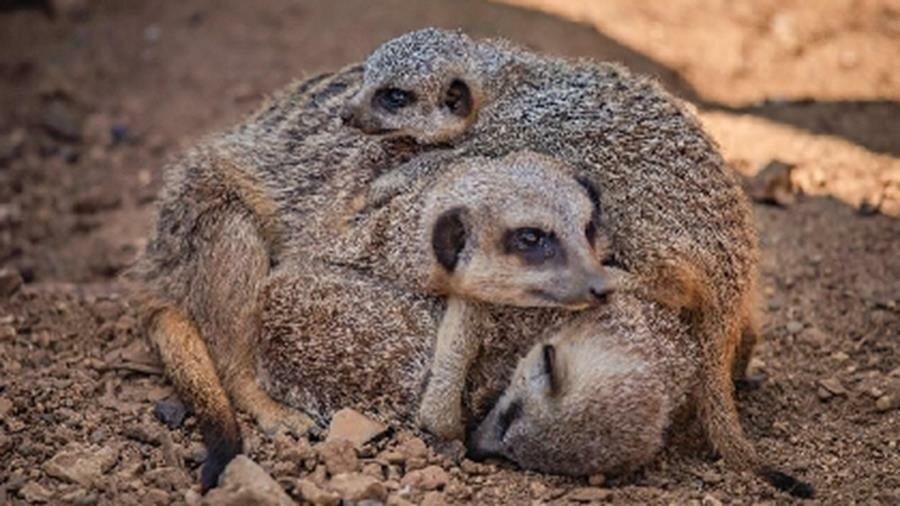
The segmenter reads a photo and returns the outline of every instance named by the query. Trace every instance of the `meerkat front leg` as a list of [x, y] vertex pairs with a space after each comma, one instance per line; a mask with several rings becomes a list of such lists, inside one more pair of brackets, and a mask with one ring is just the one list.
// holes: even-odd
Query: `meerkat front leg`
[[480, 340], [469, 331], [467, 323], [474, 308], [461, 298], [452, 297], [447, 300], [447, 307], [439, 328], [432, 362], [431, 375], [420, 405], [418, 415], [420, 427], [445, 440], [462, 439], [464, 435], [464, 429], [462, 409], [462, 396], [469, 366], [476, 356], [480, 347]]

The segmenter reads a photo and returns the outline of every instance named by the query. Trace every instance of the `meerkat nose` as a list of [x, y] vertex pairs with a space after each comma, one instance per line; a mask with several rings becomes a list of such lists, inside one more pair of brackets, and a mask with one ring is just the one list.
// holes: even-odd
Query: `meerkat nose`
[[589, 291], [596, 301], [601, 304], [606, 303], [610, 295], [614, 290], [613, 286], [601, 277], [597, 277], [590, 282]]

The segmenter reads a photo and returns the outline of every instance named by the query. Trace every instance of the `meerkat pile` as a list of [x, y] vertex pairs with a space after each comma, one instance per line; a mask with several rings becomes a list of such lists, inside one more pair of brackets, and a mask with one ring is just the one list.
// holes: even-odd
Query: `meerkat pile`
[[[477, 42], [455, 33], [425, 29], [383, 45], [365, 64], [294, 84], [239, 126], [204, 141], [169, 167], [155, 235], [134, 274], [139, 281], [150, 335], [178, 392], [193, 403], [210, 453], [201, 480], [208, 488], [242, 444], [232, 405], [253, 414], [264, 429], [305, 432], [324, 416], [340, 403], [361, 402], [409, 420], [414, 405], [426, 429], [457, 437], [464, 418], [473, 424], [489, 413], [475, 433], [474, 450], [504, 455], [529, 468], [576, 473], [640, 465], [656, 452], [671, 411], [693, 393], [713, 445], [734, 465], [746, 464], [782, 488], [804, 495], [805, 485], [763, 465], [741, 432], [730, 388], [732, 363], [741, 374], [754, 339], [751, 310], [756, 246], [746, 201], [698, 122], [661, 89], [614, 66], [541, 57], [498, 41]], [[533, 178], [560, 202], [582, 198], [591, 203], [567, 207], [544, 201], [519, 214], [531, 223], [479, 221], [503, 208], [464, 199], [466, 213], [446, 204], [462, 194], [451, 191], [477, 181], [508, 205], [526, 181], [503, 171], [525, 165], [541, 168]], [[602, 427], [633, 427], [621, 440], [586, 444]], [[481, 167], [459, 179], [441, 179], [458, 159]], [[609, 271], [625, 272], [628, 289], [609, 297]], [[503, 390], [515, 368], [515, 376], [498, 404], [491, 409], [488, 393]], [[558, 426], [560, 444], [550, 447], [540, 433]], [[434, 408], [452, 410], [445, 425], [435, 423]], [[588, 362], [602, 351], [611, 359], [592, 371]], [[604, 302], [608, 305], [579, 313], [564, 310]], [[642, 428], [629, 410], [654, 421]], [[345, 348], [329, 347], [328, 336], [338, 336]], [[516, 357], [533, 345], [532, 349], [516, 369]], [[604, 452], [621, 448], [619, 461]], [[327, 378], [357, 378], [333, 384]], [[610, 383], [630, 386], [611, 392]], [[557, 161], [521, 151], [535, 150]]]

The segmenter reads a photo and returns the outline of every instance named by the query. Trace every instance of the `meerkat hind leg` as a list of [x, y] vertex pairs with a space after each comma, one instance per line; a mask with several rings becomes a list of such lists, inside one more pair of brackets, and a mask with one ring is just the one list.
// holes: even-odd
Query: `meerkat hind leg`
[[464, 435], [464, 427], [462, 409], [462, 396], [469, 366], [478, 353], [480, 341], [467, 330], [468, 312], [473, 310], [470, 304], [459, 298], [451, 297], [447, 303], [447, 307], [439, 328], [432, 364], [430, 377], [418, 411], [419, 423], [422, 428], [443, 439], [461, 439]]
[[234, 457], [244, 450], [239, 426], [227, 394], [221, 383], [206, 346], [194, 324], [179, 310], [168, 307], [160, 310], [151, 320], [149, 334], [151, 342], [156, 346], [167, 374], [181, 397], [191, 404], [197, 416], [208, 455], [201, 472], [201, 485], [204, 491], [216, 486], [219, 476]]

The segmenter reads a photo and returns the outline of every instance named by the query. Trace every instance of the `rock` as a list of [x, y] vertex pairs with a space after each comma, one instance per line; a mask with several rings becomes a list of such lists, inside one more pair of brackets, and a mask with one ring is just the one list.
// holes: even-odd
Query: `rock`
[[2, 268], [0, 271], [0, 297], [9, 297], [15, 294], [21, 287], [23, 283], [23, 278], [19, 272], [10, 268]]
[[427, 446], [422, 439], [414, 436], [410, 436], [403, 439], [397, 449], [397, 450], [403, 457], [405, 461], [412, 459], [423, 459], [427, 458], [428, 452]]
[[835, 378], [827, 378], [829, 379], [820, 380], [819, 385], [832, 395], [846, 396], [848, 392], [846, 388]]
[[379, 422], [372, 420], [353, 409], [345, 408], [334, 414], [329, 429], [326, 441], [330, 441], [344, 439], [351, 442], [358, 448], [375, 438], [383, 434], [387, 429], [385, 425]]
[[153, 413], [156, 418], [167, 426], [171, 431], [181, 426], [187, 414], [187, 410], [183, 403], [178, 398], [172, 397], [164, 400], [158, 401], [154, 407]]
[[816, 347], [817, 348], [823, 346], [827, 340], [826, 334], [817, 328], [813, 327], [803, 329], [799, 334], [798, 338], [800, 341], [812, 347]]
[[801, 332], [804, 328], [803, 322], [793, 320], [786, 323], [786, 330], [789, 335], [796, 335]]
[[381, 452], [377, 455], [376, 460], [386, 465], [396, 465], [403, 464], [406, 458], [402, 453], [396, 450], [386, 450]]
[[747, 182], [746, 187], [747, 194], [754, 200], [758, 202], [786, 207], [795, 203], [798, 190], [792, 179], [792, 174], [796, 166], [776, 160], [772, 160]]
[[118, 457], [117, 451], [110, 447], [88, 447], [73, 443], [64, 448], [42, 466], [48, 475], [86, 487], [90, 487], [98, 482], [104, 474], [116, 464]]
[[335, 476], [328, 482], [328, 487], [339, 494], [342, 500], [354, 503], [365, 500], [384, 501], [387, 496], [387, 491], [383, 484], [374, 478], [360, 473], [343, 473]]
[[144, 480], [158, 488], [169, 491], [177, 491], [191, 486], [191, 479], [185, 471], [177, 467], [169, 465], [156, 468], [146, 472], [144, 475]]
[[22, 212], [20, 206], [14, 203], [8, 204], [0, 204], [0, 230], [10, 229], [16, 227], [22, 223]]
[[714, 485], [721, 482], [723, 479], [722, 475], [714, 471], [702, 471], [695, 473], [703, 482], [707, 484]]
[[47, 107], [44, 113], [41, 124], [51, 135], [65, 141], [79, 141], [82, 135], [83, 116], [70, 105], [66, 102], [61, 100], [53, 100]]
[[220, 479], [218, 487], [212, 490], [203, 498], [202, 504], [208, 506], [288, 506], [296, 504], [275, 481], [258, 465], [244, 455], [239, 455], [228, 464]]
[[371, 462], [364, 465], [362, 469], [362, 473], [372, 477], [379, 480], [384, 480], [384, 473], [381, 465], [375, 462]]
[[900, 408], [900, 382], [895, 381], [888, 386], [886, 393], [876, 400], [876, 409], [880, 412], [886, 412], [895, 409]]
[[593, 487], [601, 487], [606, 483], [606, 478], [604, 474], [600, 473], [595, 473], [597, 474], [591, 475], [588, 479], [588, 483]]
[[419, 470], [408, 472], [401, 481], [402, 485], [426, 491], [442, 489], [446, 486], [449, 480], [449, 475], [440, 467], [432, 465]]
[[572, 490], [565, 496], [567, 500], [576, 502], [593, 503], [606, 501], [611, 497], [612, 493], [610, 490], [593, 487], [580, 487]]
[[95, 493], [91, 493], [81, 487], [60, 497], [61, 501], [67, 504], [71, 504], [79, 506], [95, 505], [98, 501], [98, 497]]
[[29, 503], [45, 503], [50, 501], [53, 497], [53, 493], [37, 482], [32, 481], [27, 483], [18, 490], [19, 495]]
[[122, 200], [120, 194], [101, 188], [95, 188], [75, 198], [73, 205], [73, 212], [77, 214], [95, 214], [104, 211], [115, 209], [121, 206]]
[[318, 506], [337, 506], [340, 502], [340, 495], [320, 489], [316, 484], [309, 480], [302, 479], [295, 482], [295, 491], [298, 492], [304, 502], [308, 502]]
[[22, 128], [16, 128], [8, 135], [0, 139], [0, 165], [1, 165], [20, 157], [22, 152], [26, 137], [26, 131]]
[[142, 422], [136, 424], [130, 425], [123, 430], [123, 435], [129, 438], [146, 444], [159, 445], [160, 443], [160, 432], [157, 426], [153, 426], [146, 422]]
[[421, 503], [421, 506], [443, 506], [447, 504], [443, 494], [439, 492], [435, 491], [430, 491], [425, 494]]
[[542, 498], [547, 494], [549, 490], [546, 485], [539, 481], [532, 481], [529, 485], [530, 492], [532, 497], [536, 499]]
[[187, 489], [184, 494], [184, 502], [189, 506], [200, 506], [202, 502], [202, 498], [201, 494], [197, 491], [193, 489]]
[[287, 433], [281, 432], [274, 437], [274, 443], [280, 458], [286, 460], [309, 470], [314, 469], [317, 462], [317, 454], [306, 438], [302, 438], [296, 441]]
[[0, 342], [10, 341], [14, 340], [17, 335], [17, 330], [13, 325], [9, 324], [0, 324]]
[[329, 474], [333, 476], [338, 474], [355, 472], [358, 469], [359, 463], [354, 444], [350, 441], [341, 439], [341, 440], [326, 441], [317, 447], [318, 452], [320, 457], [324, 463]]
[[6, 418], [12, 411], [14, 407], [12, 401], [4, 397], [0, 397], [0, 419]]
[[722, 502], [714, 496], [710, 494], [705, 494], [701, 501], [701, 506], [722, 506]]
[[491, 466], [466, 459], [462, 461], [460, 466], [463, 472], [469, 475], [476, 476], [489, 474], [493, 470], [492, 466]]
[[163, 490], [156, 488], [149, 488], [142, 498], [141, 503], [143, 504], [157, 506], [165, 506], [171, 504], [169, 493]]

